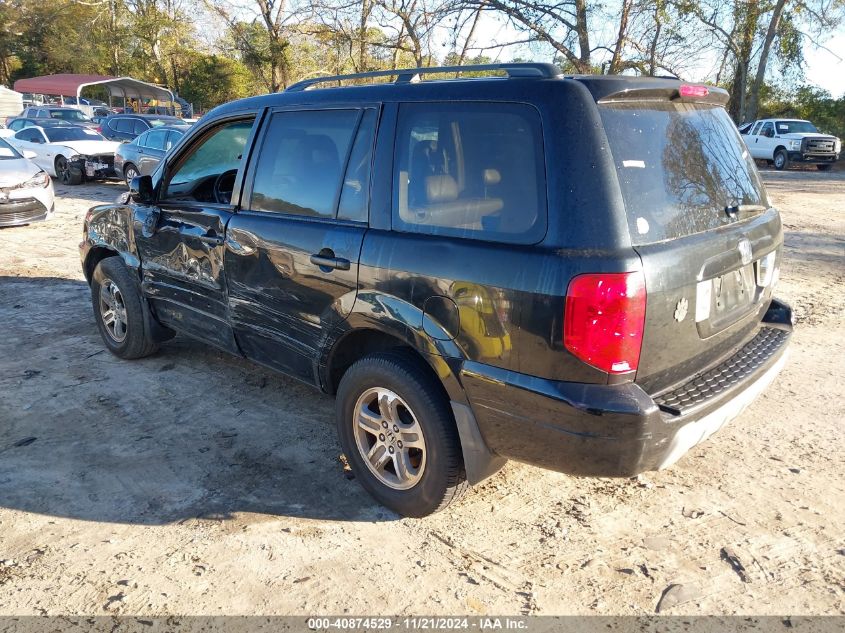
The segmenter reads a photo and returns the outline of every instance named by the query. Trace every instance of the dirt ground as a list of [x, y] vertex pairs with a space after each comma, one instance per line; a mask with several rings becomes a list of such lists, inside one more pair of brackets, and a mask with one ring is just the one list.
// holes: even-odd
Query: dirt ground
[[333, 399], [271, 372], [178, 337], [150, 359], [126, 363], [103, 351], [76, 252], [85, 210], [93, 204], [114, 199], [123, 188], [119, 184], [58, 187], [57, 215], [49, 222], [0, 231], [0, 594], [0, 614], [650, 614], [669, 586], [663, 614], [840, 614], [845, 612], [845, 395], [841, 370], [845, 349], [845, 173], [765, 172], [765, 180], [786, 224], [786, 257], [777, 294], [793, 304], [799, 320], [788, 365], [769, 391], [734, 422], [667, 471], [628, 480], [578, 479], [512, 463], [446, 512], [424, 520], [403, 520], [376, 505], [343, 471], [333, 427]]

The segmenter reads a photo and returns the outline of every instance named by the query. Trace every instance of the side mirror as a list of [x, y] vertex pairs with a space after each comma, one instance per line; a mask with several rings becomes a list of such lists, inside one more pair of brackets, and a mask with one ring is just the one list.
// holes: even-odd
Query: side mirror
[[133, 178], [129, 187], [129, 194], [131, 199], [135, 202], [140, 204], [149, 205], [154, 202], [154, 193], [151, 175], [144, 175]]
[[31, 160], [37, 157], [36, 153], [30, 150], [25, 150], [21, 153], [24, 157], [25, 158]]

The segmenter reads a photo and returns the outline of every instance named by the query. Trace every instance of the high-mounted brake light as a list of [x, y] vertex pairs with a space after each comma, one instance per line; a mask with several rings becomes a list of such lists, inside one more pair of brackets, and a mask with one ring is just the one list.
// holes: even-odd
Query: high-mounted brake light
[[646, 303], [646, 291], [644, 277], [641, 272], [585, 274], [574, 277], [569, 285], [566, 298], [563, 331], [564, 344], [567, 350], [583, 361], [610, 374], [619, 374], [635, 371], [638, 366], [643, 337]]
[[709, 93], [707, 86], [697, 85], [689, 85], [685, 84], [680, 86], [679, 91], [680, 97], [706, 97]]

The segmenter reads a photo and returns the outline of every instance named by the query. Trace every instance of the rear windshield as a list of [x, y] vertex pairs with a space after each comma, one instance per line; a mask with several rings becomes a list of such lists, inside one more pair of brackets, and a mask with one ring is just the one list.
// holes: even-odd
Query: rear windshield
[[734, 218], [743, 219], [763, 212], [768, 205], [755, 165], [733, 123], [723, 108], [696, 104], [662, 103], [616, 103], [600, 105], [600, 110], [617, 170], [626, 207], [632, 241], [637, 245], [692, 235], [730, 223]]
[[64, 110], [50, 110], [50, 118], [70, 121], [83, 122], [87, 122], [91, 120], [81, 112], [74, 109], [68, 109]]

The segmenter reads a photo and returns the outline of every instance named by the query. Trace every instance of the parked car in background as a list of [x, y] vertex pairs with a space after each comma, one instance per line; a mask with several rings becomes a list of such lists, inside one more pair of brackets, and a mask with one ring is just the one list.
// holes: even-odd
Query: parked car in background
[[48, 107], [28, 107], [24, 109], [19, 118], [32, 119], [54, 119], [85, 127], [95, 128], [96, 124], [87, 116], [78, 109], [71, 107]]
[[151, 129], [143, 133], [128, 143], [123, 143], [116, 149], [114, 168], [117, 175], [125, 178], [129, 184], [135, 176], [151, 174], [169, 149], [178, 142], [191, 126], [187, 125], [166, 125]]
[[69, 126], [73, 124], [61, 120], [51, 119], [33, 119], [17, 117], [7, 121], [7, 128], [10, 132], [9, 136], [25, 128], [40, 125], [45, 125], [49, 126], [60, 125]]
[[35, 155], [29, 152], [22, 152], [0, 138], [0, 226], [14, 226], [46, 219], [54, 212], [54, 193], [52, 181], [47, 173], [29, 159]]
[[841, 152], [841, 140], [832, 135], [820, 133], [810, 121], [794, 119], [764, 119], [738, 126], [740, 133], [752, 157], [758, 160], [765, 160], [779, 170], [787, 169], [791, 163], [815, 164], [818, 170], [828, 171], [838, 159]]
[[106, 139], [124, 142], [130, 141], [150, 129], [166, 125], [177, 125], [182, 123], [181, 119], [173, 116], [134, 114], [114, 114], [103, 119], [97, 129]]
[[664, 78], [621, 76], [564, 76], [551, 64], [464, 66], [463, 71], [496, 71], [508, 78], [413, 81], [427, 74], [454, 75], [456, 67], [368, 72], [373, 81], [392, 75], [396, 83], [334, 88], [344, 77], [308, 79], [281, 92], [225, 104], [210, 112], [173, 148], [164, 167], [135, 179], [123, 200], [88, 210], [80, 255], [103, 345], [121, 359], [146, 357], [176, 331], [282, 371], [336, 396], [336, 421], [341, 446], [356, 480], [381, 503], [406, 516], [422, 516], [444, 508], [511, 459], [580, 476], [625, 477], [669, 466], [736, 416], [768, 386], [784, 365], [792, 328], [791, 309], [773, 296], [783, 249], [783, 226], [725, 108], [726, 90]]
[[33, 153], [32, 161], [52, 176], [59, 178], [64, 184], [77, 185], [87, 179], [99, 179], [114, 176], [114, 153], [120, 143], [106, 140], [94, 130], [60, 123], [51, 125], [46, 121], [38, 125], [26, 127], [6, 140], [21, 151], [29, 151]]

